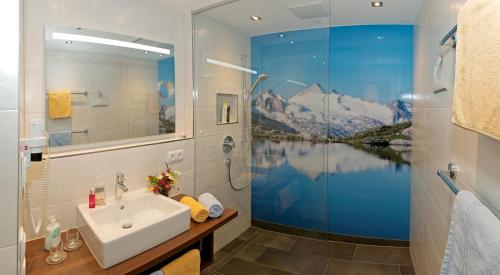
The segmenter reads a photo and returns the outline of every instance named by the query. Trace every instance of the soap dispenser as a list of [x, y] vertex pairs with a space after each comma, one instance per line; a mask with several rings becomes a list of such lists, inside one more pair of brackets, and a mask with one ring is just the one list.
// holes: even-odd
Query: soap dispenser
[[52, 215], [47, 218], [49, 222], [46, 228], [45, 235], [44, 249], [49, 252], [52, 245], [53, 244], [58, 244], [61, 240], [60, 227], [59, 222], [58, 224], [54, 215]]
[[90, 188], [89, 199], [89, 208], [95, 208], [96, 202], [95, 190], [93, 187], [91, 190]]

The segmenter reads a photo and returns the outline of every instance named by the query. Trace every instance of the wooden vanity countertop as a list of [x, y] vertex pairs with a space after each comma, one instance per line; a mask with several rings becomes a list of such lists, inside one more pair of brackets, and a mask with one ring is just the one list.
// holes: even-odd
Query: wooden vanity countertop
[[[68, 258], [60, 264], [54, 265], [48, 265], [45, 260], [49, 253], [43, 249], [44, 243], [44, 239], [38, 239], [27, 242], [26, 255], [26, 274], [34, 274], [38, 275], [49, 274], [69, 274], [74, 275], [97, 274], [138, 274], [158, 265], [164, 262], [173, 256], [205, 238], [212, 234], [221, 227], [238, 216], [238, 212], [233, 209], [226, 209], [221, 217], [213, 219], [209, 219], [202, 223], [196, 223], [191, 220], [190, 229], [171, 239], [161, 244], [131, 258], [106, 269], [102, 269], [87, 246], [84, 241], [80, 249], [72, 252], [68, 252]], [[174, 199], [179, 200], [185, 195], [178, 195]]]

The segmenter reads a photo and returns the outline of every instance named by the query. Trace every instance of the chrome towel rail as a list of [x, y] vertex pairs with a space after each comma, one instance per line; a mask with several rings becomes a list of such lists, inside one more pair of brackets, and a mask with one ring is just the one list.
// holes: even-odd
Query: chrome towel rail
[[89, 92], [88, 91], [84, 91], [80, 92], [74, 91], [76, 92], [71, 92], [71, 94], [76, 95], [83, 95], [88, 96]]
[[456, 24], [453, 29], [443, 37], [443, 39], [438, 43], [442, 46], [449, 45], [454, 48], [456, 47], [457, 40], [456, 36], [458, 28], [458, 27]]
[[[460, 169], [459, 166], [455, 165], [454, 163], [450, 163], [448, 166], [448, 170], [440, 170], [436, 173], [445, 183], [456, 196], [461, 190], [456, 186], [457, 173]], [[473, 192], [476, 197], [488, 208], [500, 219], [500, 212], [490, 204], [483, 198], [477, 194], [473, 191], [469, 190], [469, 191]]]
[[455, 183], [457, 175], [457, 173], [459, 170], [459, 166], [455, 165], [454, 163], [450, 163], [448, 166], [448, 170], [439, 170], [437, 173], [438, 176], [442, 178], [442, 179], [455, 195], [457, 195], [460, 191], [458, 187], [457, 187]]
[[[89, 95], [89, 91], [85, 90], [86, 91], [72, 91], [71, 94], [74, 95], [82, 95], [87, 96]], [[48, 95], [48, 91], [46, 95], [47, 97]]]
[[75, 134], [88, 134], [89, 131], [86, 127], [85, 129], [77, 131], [73, 131], [70, 133]]

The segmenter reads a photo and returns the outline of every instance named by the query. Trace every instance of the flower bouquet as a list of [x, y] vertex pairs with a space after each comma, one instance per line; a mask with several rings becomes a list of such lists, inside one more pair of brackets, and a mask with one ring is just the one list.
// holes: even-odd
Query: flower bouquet
[[167, 197], [169, 192], [176, 184], [176, 179], [180, 174], [180, 172], [171, 169], [166, 162], [166, 170], [161, 172], [158, 176], [147, 176], [147, 182], [151, 185], [147, 188], [157, 194], [161, 194]]

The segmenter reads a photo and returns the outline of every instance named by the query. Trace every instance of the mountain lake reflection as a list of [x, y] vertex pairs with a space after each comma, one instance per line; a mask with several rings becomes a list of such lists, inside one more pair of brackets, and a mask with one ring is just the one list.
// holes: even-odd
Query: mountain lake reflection
[[411, 168], [410, 163], [410, 146], [394, 146], [380, 147], [371, 145], [334, 143], [318, 143], [303, 141], [272, 141], [268, 139], [259, 139], [254, 141], [252, 161], [252, 171], [254, 178], [252, 182], [252, 218], [269, 222], [317, 231], [356, 236], [401, 240], [408, 240], [409, 225]]

